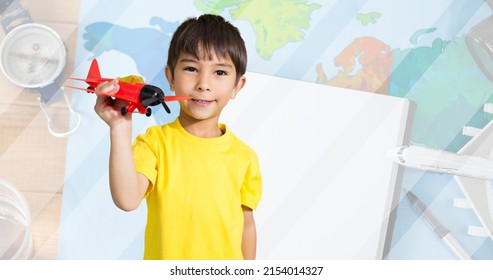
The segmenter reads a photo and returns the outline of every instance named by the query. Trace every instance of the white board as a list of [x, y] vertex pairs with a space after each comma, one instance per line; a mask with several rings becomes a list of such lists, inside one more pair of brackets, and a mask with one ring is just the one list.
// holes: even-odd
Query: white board
[[224, 109], [221, 119], [236, 135], [256, 150], [260, 160], [263, 182], [263, 197], [258, 208], [254, 213], [256, 219], [258, 236], [257, 259], [383, 259], [388, 249], [394, 219], [392, 215], [397, 202], [399, 191], [398, 167], [386, 158], [387, 150], [404, 144], [412, 107], [409, 100], [352, 90], [287, 79], [248, 72], [246, 85], [236, 98]]

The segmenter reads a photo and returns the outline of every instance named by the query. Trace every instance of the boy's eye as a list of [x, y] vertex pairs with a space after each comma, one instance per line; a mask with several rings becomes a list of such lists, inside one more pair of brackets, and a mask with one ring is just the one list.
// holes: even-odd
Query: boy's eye
[[218, 70], [217, 69], [216, 74], [220, 76], [227, 75], [227, 72], [222, 70]]
[[185, 67], [184, 70], [187, 71], [193, 72], [196, 71], [196, 68], [192, 67]]

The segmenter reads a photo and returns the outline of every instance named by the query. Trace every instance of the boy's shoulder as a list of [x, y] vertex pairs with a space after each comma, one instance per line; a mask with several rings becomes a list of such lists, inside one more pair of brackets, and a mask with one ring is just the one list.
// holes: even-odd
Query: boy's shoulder
[[251, 156], [257, 157], [257, 155], [254, 149], [242, 139], [237, 136], [234, 132], [230, 130], [225, 126], [225, 128], [227, 132], [227, 134], [229, 134], [232, 136], [230, 137], [232, 140], [234, 146], [235, 144], [236, 149], [243, 151], [245, 153], [250, 155]]

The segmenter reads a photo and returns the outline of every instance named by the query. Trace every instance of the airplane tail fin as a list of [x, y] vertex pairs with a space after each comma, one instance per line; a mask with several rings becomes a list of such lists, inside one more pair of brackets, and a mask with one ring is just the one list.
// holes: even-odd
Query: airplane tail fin
[[101, 79], [101, 76], [97, 60], [95, 59], [93, 59], [89, 70], [88, 75], [86, 80], [89, 81], [93, 80], [97, 80]]

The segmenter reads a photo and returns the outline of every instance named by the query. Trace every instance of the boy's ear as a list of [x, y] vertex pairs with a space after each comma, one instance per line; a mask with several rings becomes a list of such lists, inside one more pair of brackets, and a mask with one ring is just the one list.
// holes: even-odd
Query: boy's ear
[[246, 78], [245, 76], [241, 76], [238, 81], [231, 96], [231, 99], [235, 99], [235, 98], [240, 90], [243, 88], [246, 82]]
[[165, 69], [165, 73], [166, 79], [167, 79], [170, 86], [170, 90], [173, 91], [174, 91], [173, 75], [171, 70], [168, 65], [167, 67], [166, 65]]

